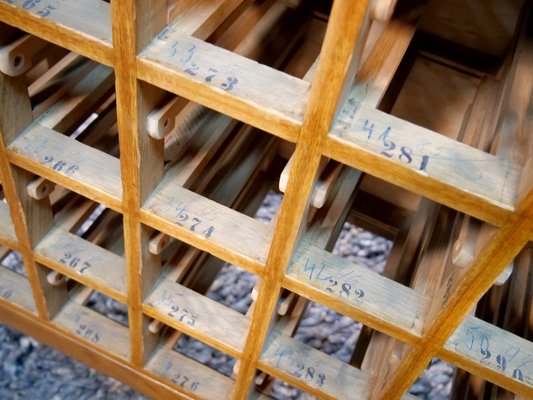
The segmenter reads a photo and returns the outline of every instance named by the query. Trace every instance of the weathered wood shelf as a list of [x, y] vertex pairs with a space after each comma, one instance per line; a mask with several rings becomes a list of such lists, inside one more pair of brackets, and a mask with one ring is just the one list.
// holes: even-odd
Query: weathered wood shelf
[[[323, 399], [416, 399], [407, 390], [435, 356], [457, 366], [452, 398], [533, 398], [533, 327], [531, 323], [533, 292], [533, 124], [533, 26], [530, 1], [434, 0], [426, 1], [170, 0], [130, 1], [0, 0], [0, 262], [15, 251], [22, 256], [21, 271], [0, 266], [0, 321], [9, 324], [158, 399], [267, 399], [276, 378]], [[364, 325], [349, 363], [297, 339], [300, 320], [310, 302], [315, 302]], [[392, 241], [392, 250], [379, 273], [333, 250], [346, 223], [363, 228]], [[225, 264], [234, 264], [252, 279], [251, 305], [239, 310], [208, 297], [208, 290]], [[190, 337], [235, 360], [232, 373], [218, 371], [179, 352], [178, 339]], [[98, 293], [124, 305], [129, 314], [125, 325], [92, 309], [90, 298]], [[259, 207], [275, 191], [282, 202], [268, 217], [255, 216]]]

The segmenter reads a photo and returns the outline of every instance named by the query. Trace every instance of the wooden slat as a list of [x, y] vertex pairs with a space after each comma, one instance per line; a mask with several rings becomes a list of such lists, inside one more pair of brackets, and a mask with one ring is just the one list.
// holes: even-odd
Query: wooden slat
[[103, 352], [95, 350], [95, 344], [80, 339], [76, 333], [60, 329], [56, 325], [45, 322], [41, 319], [34, 318], [29, 315], [5, 304], [0, 301], [0, 322], [7, 323], [19, 331], [34, 337], [38, 337], [40, 342], [57, 349], [93, 368], [99, 370], [153, 398], [161, 397], [166, 399], [175, 397], [180, 394], [170, 385], [161, 382], [149, 376], [141, 370], [132, 367], [121, 359]]
[[231, 391], [233, 387], [233, 380], [173, 350], [164, 347], [157, 350], [145, 367], [147, 371], [151, 372], [157, 376], [173, 383], [179, 390], [204, 399], [210, 399], [214, 400], [225, 399], [229, 399]]
[[68, 134], [77, 128], [91, 113], [95, 112], [100, 104], [104, 102], [108, 97], [113, 88], [114, 82], [113, 72], [110, 68], [99, 65], [94, 66], [89, 64], [89, 68], [94, 67], [89, 71], [85, 70], [80, 81], [71, 86], [66, 82], [62, 97], [57, 99], [48, 109], [44, 110], [43, 114], [37, 119], [38, 123], [46, 127]]
[[249, 320], [244, 315], [237, 312], [170, 280], [163, 278], [157, 283], [156, 287], [146, 300], [143, 309], [150, 316], [193, 336], [235, 357], [240, 357], [249, 325]]
[[33, 297], [28, 294], [31, 293], [31, 286], [26, 278], [8, 269], [0, 266], [0, 301], [8, 301], [22, 307], [27, 310], [33, 313], [37, 312]]
[[231, 13], [244, 0], [179, 0], [170, 12], [169, 19], [172, 23], [172, 29], [201, 39], [207, 39]]
[[290, 141], [294, 142], [302, 122], [310, 84], [294, 77], [184, 34], [166, 29], [138, 56], [137, 66], [139, 78], [154, 85], [194, 101]]
[[459, 367], [493, 382], [500, 386], [529, 398], [533, 397], [533, 344], [529, 341], [470, 315], [459, 327], [446, 343], [439, 355], [448, 361], [453, 363]]
[[16, 235], [14, 229], [11, 219], [8, 206], [6, 203], [0, 202], [0, 243], [9, 247], [17, 247], [17, 242]]
[[101, 152], [39, 124], [34, 123], [14, 141], [8, 149], [10, 161], [69, 189], [120, 212], [121, 208], [122, 193], [120, 177], [120, 168], [118, 159]]
[[364, 399], [369, 398], [370, 390], [373, 379], [369, 374], [309, 346], [273, 328], [267, 341], [267, 345], [262, 354], [258, 365], [260, 369], [271, 375], [285, 380], [289, 383], [327, 399], [353, 399], [355, 394], [357, 398]]
[[381, 275], [314, 246], [304, 242], [293, 258], [287, 270], [283, 285], [288, 289], [334, 309], [343, 314], [356, 319], [364, 324], [407, 342], [416, 342], [422, 333], [424, 311], [428, 300], [413, 290]]
[[0, 20], [63, 47], [83, 55], [107, 66], [113, 66], [113, 52], [111, 40], [110, 4], [100, 0], [79, 0], [75, 1], [55, 0], [26, 1], [22, 0], [2, 0], [0, 4]]
[[141, 218], [142, 222], [211, 254], [230, 263], [234, 263], [253, 273], [262, 273], [268, 251], [272, 233], [271, 227], [229, 208], [201, 196], [184, 188], [163, 182], [145, 202], [141, 211]]
[[356, 93], [352, 93], [352, 101], [335, 124], [325, 144], [325, 153], [330, 157], [378, 177], [385, 178], [395, 184], [461, 211], [470, 213], [476, 217], [492, 224], [501, 225], [514, 209], [520, 171], [518, 167], [501, 159], [400, 119], [377, 110], [359, 106]]
[[92, 343], [100, 347], [109, 354], [128, 359], [130, 350], [128, 328], [92, 310], [73, 301], [69, 301], [55, 317], [53, 322], [76, 334], [82, 339]]
[[105, 294], [121, 302], [126, 302], [126, 273], [125, 260], [109, 251], [66, 231], [59, 227], [55, 227], [41, 240], [35, 249], [35, 258], [41, 263], [49, 265], [56, 270]]

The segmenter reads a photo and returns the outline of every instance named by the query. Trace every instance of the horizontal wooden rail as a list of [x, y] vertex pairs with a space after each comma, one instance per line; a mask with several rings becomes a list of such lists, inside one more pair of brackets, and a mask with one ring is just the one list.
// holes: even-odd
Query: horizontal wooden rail
[[41, 125], [36, 121], [7, 148], [10, 161], [17, 165], [93, 200], [103, 204], [116, 211], [120, 212], [122, 208], [122, 184], [120, 178], [120, 167], [118, 159]]
[[517, 166], [492, 155], [468, 146], [380, 111], [364, 107], [360, 108], [355, 96], [353, 103], [346, 108], [343, 115], [336, 122], [325, 144], [325, 154], [330, 157], [353, 167], [381, 178], [387, 178], [390, 182], [441, 203], [459, 211], [466, 212], [493, 225], [501, 226], [514, 209], [519, 184], [520, 170]]
[[199, 103], [287, 140], [295, 142], [300, 128], [307, 100], [310, 84], [304, 81], [231, 52], [179, 32], [164, 31], [148, 46], [140, 54], [137, 60], [138, 78], [147, 82]]
[[113, 66], [113, 51], [111, 41], [111, 29], [110, 4], [100, 0], [80, 0], [75, 2], [55, 0], [45, 0], [28, 2], [23, 0], [10, 0], [8, 1], [0, 1], [0, 21], [8, 23], [27, 32], [92, 59], [102, 64], [109, 66]]

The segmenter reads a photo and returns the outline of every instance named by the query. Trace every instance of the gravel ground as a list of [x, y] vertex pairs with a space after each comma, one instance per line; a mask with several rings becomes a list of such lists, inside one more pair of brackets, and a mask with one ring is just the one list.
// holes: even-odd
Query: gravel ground
[[[48, 347], [5, 326], [0, 325], [0, 400], [23, 399], [61, 400], [80, 399], [94, 400], [107, 399], [147, 399], [143, 395], [119, 383]], [[310, 303], [295, 334], [295, 338], [345, 362], [349, 360], [361, 330], [361, 324], [315, 303]], [[387, 240], [345, 223], [334, 253], [378, 272], [382, 271], [392, 244]], [[234, 266], [227, 265], [220, 272], [207, 294], [211, 298], [244, 314], [251, 304], [251, 291], [257, 280], [254, 276]], [[455, 368], [435, 358], [430, 366], [409, 391], [423, 400], [448, 400]], [[177, 350], [214, 368], [227, 375], [231, 374], [236, 360], [191, 338], [183, 335], [174, 346]], [[93, 294], [88, 305], [92, 308], [127, 326], [127, 310], [124, 305], [98, 294]], [[307, 399], [314, 398], [276, 379], [270, 396], [280, 400]], [[267, 222], [279, 206], [280, 196], [272, 192], [266, 199], [256, 218]], [[3, 261], [5, 265], [20, 272], [20, 259], [15, 255]]]

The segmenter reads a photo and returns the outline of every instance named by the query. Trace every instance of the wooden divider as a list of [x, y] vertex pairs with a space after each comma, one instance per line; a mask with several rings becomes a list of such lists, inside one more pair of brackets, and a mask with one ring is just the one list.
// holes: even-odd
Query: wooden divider
[[[312, 10], [307, 2], [234, 0], [38, 1], [0, 0], [0, 52], [9, 60], [11, 49], [19, 49], [25, 69], [18, 76], [3, 64], [0, 80], [0, 247], [2, 258], [10, 251], [21, 253], [26, 276], [0, 267], [0, 320], [22, 329], [157, 398], [264, 399], [273, 376], [322, 399], [414, 399], [406, 391], [435, 355], [524, 398], [533, 398], [533, 346], [508, 318], [501, 324], [468, 314], [533, 236], [532, 120], [533, 85], [530, 76], [532, 31], [526, 2], [515, 5], [514, 33], [501, 36], [512, 51], [498, 58], [498, 68], [485, 68], [425, 47], [420, 25], [428, 27], [426, 1], [401, 2], [391, 18], [396, 1], [335, 0], [329, 16]], [[309, 300], [365, 324], [350, 363], [345, 363], [292, 337]], [[382, 275], [331, 252], [345, 221], [354, 221], [393, 240], [394, 246]], [[242, 313], [207, 297], [205, 293], [224, 263], [237, 265], [258, 280], [249, 312]], [[177, 352], [175, 344], [185, 334], [236, 359], [233, 376], [225, 375]], [[458, 93], [459, 102], [447, 110], [447, 97], [425, 87], [426, 115], [405, 109], [424, 84], [416, 80], [419, 71], [446, 71], [450, 93]], [[87, 307], [88, 298], [96, 291], [128, 306], [127, 327]], [[282, 204], [268, 224], [252, 217], [256, 209], [282, 173]], [[511, 277], [511, 284], [519, 293], [518, 300], [508, 300], [504, 312], [521, 314], [530, 291]], [[461, 244], [471, 226], [479, 227], [479, 239], [461, 254]], [[433, 117], [445, 119], [443, 133], [423, 125]], [[532, 265], [518, 264], [521, 278]], [[447, 43], [453, 51], [475, 51]], [[414, 59], [426, 66], [413, 68]]]

